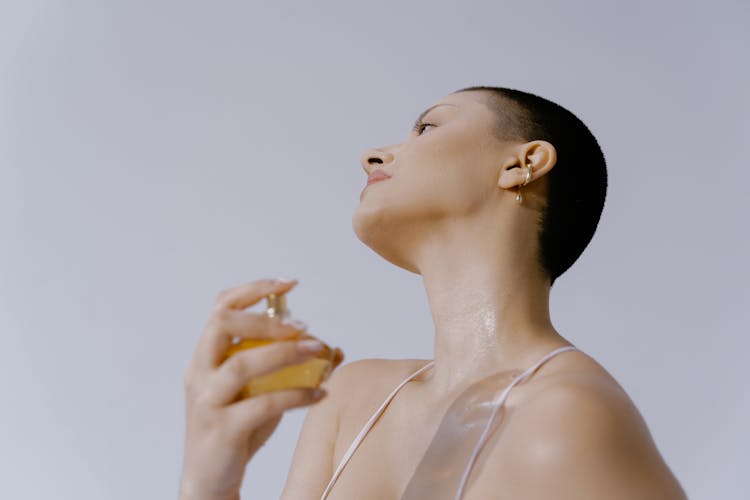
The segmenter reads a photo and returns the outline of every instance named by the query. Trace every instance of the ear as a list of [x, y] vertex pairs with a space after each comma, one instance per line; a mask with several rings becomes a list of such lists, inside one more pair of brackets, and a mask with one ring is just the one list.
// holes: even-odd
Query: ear
[[519, 145], [515, 155], [508, 158], [502, 165], [498, 185], [503, 188], [509, 188], [523, 185], [526, 180], [528, 170], [527, 166], [531, 165], [532, 169], [532, 173], [527, 186], [544, 175], [551, 170], [556, 163], [556, 150], [552, 144], [546, 141], [540, 140], [536, 140]]

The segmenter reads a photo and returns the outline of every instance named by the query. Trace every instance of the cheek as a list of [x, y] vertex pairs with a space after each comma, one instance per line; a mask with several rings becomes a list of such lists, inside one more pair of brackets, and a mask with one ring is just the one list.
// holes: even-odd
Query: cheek
[[421, 205], [427, 209], [436, 209], [441, 208], [446, 212], [454, 213], [474, 210], [487, 196], [492, 183], [487, 171], [482, 169], [482, 157], [480, 148], [467, 147], [467, 142], [458, 138], [450, 138], [430, 144], [425, 141], [418, 150], [414, 148], [404, 156], [401, 170], [397, 165], [396, 172], [399, 178], [394, 178], [393, 194], [400, 200], [413, 205]]
[[379, 201], [395, 210], [404, 214], [431, 216], [438, 216], [464, 214], [474, 212], [485, 196], [482, 192], [482, 182], [478, 181], [471, 171], [470, 165], [458, 165], [454, 163], [439, 163], [437, 159], [430, 167], [399, 172], [403, 174], [388, 181], [389, 186], [383, 185], [382, 196]]

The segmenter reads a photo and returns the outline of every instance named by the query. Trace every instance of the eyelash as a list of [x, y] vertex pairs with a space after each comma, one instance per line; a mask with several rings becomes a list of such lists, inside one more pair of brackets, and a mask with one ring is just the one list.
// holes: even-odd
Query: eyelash
[[417, 122], [412, 130], [417, 133], [418, 136], [422, 134], [424, 132], [423, 131], [422, 127], [429, 126], [436, 126], [435, 124], [423, 122]]

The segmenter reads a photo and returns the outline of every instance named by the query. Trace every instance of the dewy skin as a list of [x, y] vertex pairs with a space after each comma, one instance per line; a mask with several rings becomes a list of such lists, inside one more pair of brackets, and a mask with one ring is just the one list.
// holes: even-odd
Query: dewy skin
[[444, 416], [429, 446], [407, 486], [400, 500], [460, 500], [468, 487], [471, 471], [482, 449], [504, 418], [505, 410], [504, 403], [511, 389], [528, 378], [548, 360], [560, 353], [570, 350], [575, 350], [576, 346], [565, 346], [550, 352], [522, 373], [499, 372], [476, 382], [456, 397]]

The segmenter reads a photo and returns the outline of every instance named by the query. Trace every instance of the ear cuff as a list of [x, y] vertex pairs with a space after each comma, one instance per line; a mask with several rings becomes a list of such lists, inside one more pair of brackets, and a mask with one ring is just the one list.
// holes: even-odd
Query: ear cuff
[[527, 185], [531, 177], [532, 173], [532, 167], [530, 163], [528, 166], [527, 164], [527, 171], [526, 178], [524, 182], [521, 186], [518, 187], [518, 192], [516, 197], [516, 201], [521, 204], [522, 200], [521, 187]]

